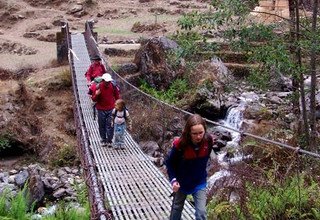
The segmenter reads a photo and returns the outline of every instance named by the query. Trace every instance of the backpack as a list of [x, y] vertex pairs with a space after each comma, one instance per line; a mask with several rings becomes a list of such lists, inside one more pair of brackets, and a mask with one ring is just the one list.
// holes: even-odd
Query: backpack
[[[207, 142], [209, 150], [209, 154], [212, 152], [210, 151], [214, 151], [215, 154], [220, 151], [220, 149], [214, 148], [213, 145], [214, 145], [213, 140], [213, 136], [212, 138], [211, 134], [207, 133], [205, 134], [206, 136]], [[185, 154], [184, 150], [186, 149], [182, 149], [179, 145], [177, 145], [178, 149], [177, 147], [179, 153], [180, 153], [183, 158], [184, 152]], [[173, 141], [175, 142], [173, 143], [178, 144], [178, 140], [180, 139], [177, 139]]]
[[[124, 107], [126, 108], [122, 111], [124, 111], [124, 115], [122, 116], [126, 119], [124, 120], [127, 120], [126, 114], [127, 110], [127, 107]], [[116, 109], [115, 108], [114, 118], [118, 116], [117, 115], [118, 110]]]
[[[111, 81], [111, 83], [113, 87], [113, 95], [115, 96], [116, 91], [120, 92], [120, 89], [115, 80]], [[93, 80], [96, 85], [96, 90], [98, 90], [101, 82], [102, 82], [102, 78], [101, 77], [97, 77]], [[88, 94], [91, 95], [92, 95], [93, 91], [89, 88]]]

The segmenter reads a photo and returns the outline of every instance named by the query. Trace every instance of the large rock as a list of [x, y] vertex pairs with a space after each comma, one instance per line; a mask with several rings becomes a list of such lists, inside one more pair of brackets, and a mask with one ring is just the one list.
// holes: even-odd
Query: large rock
[[38, 170], [34, 169], [30, 171], [31, 175], [30, 173], [29, 187], [30, 197], [31, 203], [39, 204], [43, 199], [45, 194], [44, 185], [39, 174]]
[[177, 78], [177, 73], [173, 70], [167, 62], [166, 57], [166, 52], [170, 50], [178, 49], [178, 45], [175, 42], [164, 37], [153, 38], [142, 43], [140, 50], [136, 54], [134, 59], [134, 63], [138, 66], [141, 74], [141, 78], [145, 80], [150, 86], [159, 90], [163, 90], [168, 88], [173, 80]]

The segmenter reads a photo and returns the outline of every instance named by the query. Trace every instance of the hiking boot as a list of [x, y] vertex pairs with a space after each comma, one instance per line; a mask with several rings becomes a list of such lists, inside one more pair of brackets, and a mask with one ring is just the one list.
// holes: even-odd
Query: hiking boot
[[107, 146], [107, 142], [103, 140], [100, 141], [100, 146], [103, 147]]

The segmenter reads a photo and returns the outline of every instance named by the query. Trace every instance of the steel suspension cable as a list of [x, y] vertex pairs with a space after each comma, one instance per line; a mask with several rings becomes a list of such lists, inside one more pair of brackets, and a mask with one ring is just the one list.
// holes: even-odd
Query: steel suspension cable
[[[320, 155], [316, 153], [310, 151], [304, 150], [299, 147], [295, 147], [276, 141], [246, 132], [241, 131], [237, 129], [233, 128], [230, 127], [214, 121], [204, 118], [206, 121], [214, 125], [222, 127], [228, 130], [230, 130], [241, 134], [241, 135], [250, 137], [266, 142], [294, 151], [320, 159]], [[124, 78], [117, 73], [112, 67], [109, 67], [115, 75], [119, 78], [125, 83], [134, 89], [138, 92], [148, 97], [153, 100], [169, 107], [176, 110], [189, 115], [191, 115], [194, 113], [189, 112], [160, 100], [141, 90], [140, 89], [129, 82]], [[106, 65], [108, 63], [106, 62], [103, 57], [103, 61], [104, 61]]]

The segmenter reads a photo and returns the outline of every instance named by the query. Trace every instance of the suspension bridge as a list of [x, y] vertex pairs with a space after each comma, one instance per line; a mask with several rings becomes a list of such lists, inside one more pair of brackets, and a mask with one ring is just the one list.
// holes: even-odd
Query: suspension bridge
[[[165, 176], [143, 152], [128, 132], [126, 132], [125, 141], [125, 150], [117, 150], [110, 148], [101, 147], [97, 121], [93, 120], [91, 100], [87, 93], [88, 89], [84, 75], [91, 62], [90, 57], [94, 55], [101, 55], [97, 43], [93, 29], [93, 24], [87, 21], [85, 25], [85, 31], [82, 33], [71, 33], [67, 22], [62, 25], [61, 33], [57, 33], [57, 43], [58, 61], [67, 60], [70, 66], [70, 70], [72, 74], [73, 88], [75, 98], [74, 107], [74, 111], [77, 131], [78, 147], [79, 152], [88, 190], [91, 214], [91, 219], [135, 219], [160, 220], [169, 218], [171, 206], [171, 188], [170, 184]], [[320, 155], [244, 132], [241, 132], [241, 134], [272, 143], [284, 148], [315, 157], [320, 158]], [[132, 85], [129, 86], [125, 83], [121, 85], [121, 96], [129, 100], [139, 103], [140, 99], [135, 93], [132, 93]], [[181, 219], [194, 219], [194, 210], [193, 205], [186, 201]], [[165, 105], [159, 105], [159, 120], [164, 120], [163, 124], [167, 125], [166, 116], [169, 112], [161, 108]], [[118, 82], [125, 81], [106, 64], [108, 70]], [[182, 117], [181, 113], [184, 115], [191, 113], [178, 109], [173, 106], [168, 106], [174, 111]], [[210, 120], [211, 124], [222, 126]], [[143, 103], [146, 106], [154, 105], [150, 103]], [[231, 128], [226, 127], [227, 129], [239, 132]]]
[[[77, 132], [79, 151], [81, 155], [82, 164], [85, 170], [86, 180], [89, 187], [89, 194], [91, 206], [91, 219], [168, 219], [171, 207], [171, 188], [170, 184], [165, 176], [142, 151], [139, 146], [127, 132], [125, 136], [125, 150], [117, 150], [100, 146], [100, 139], [97, 120], [93, 120], [92, 113], [92, 105], [91, 100], [87, 93], [88, 89], [84, 75], [90, 64], [90, 55], [95, 54], [100, 54], [96, 47], [89, 24], [86, 24], [86, 33], [69, 33], [69, 28], [66, 22], [63, 28], [67, 45], [68, 45], [70, 70], [73, 78], [73, 86], [75, 98], [75, 116], [77, 124]], [[194, 213], [194, 208], [187, 201], [183, 213], [183, 219], [193, 219]]]

